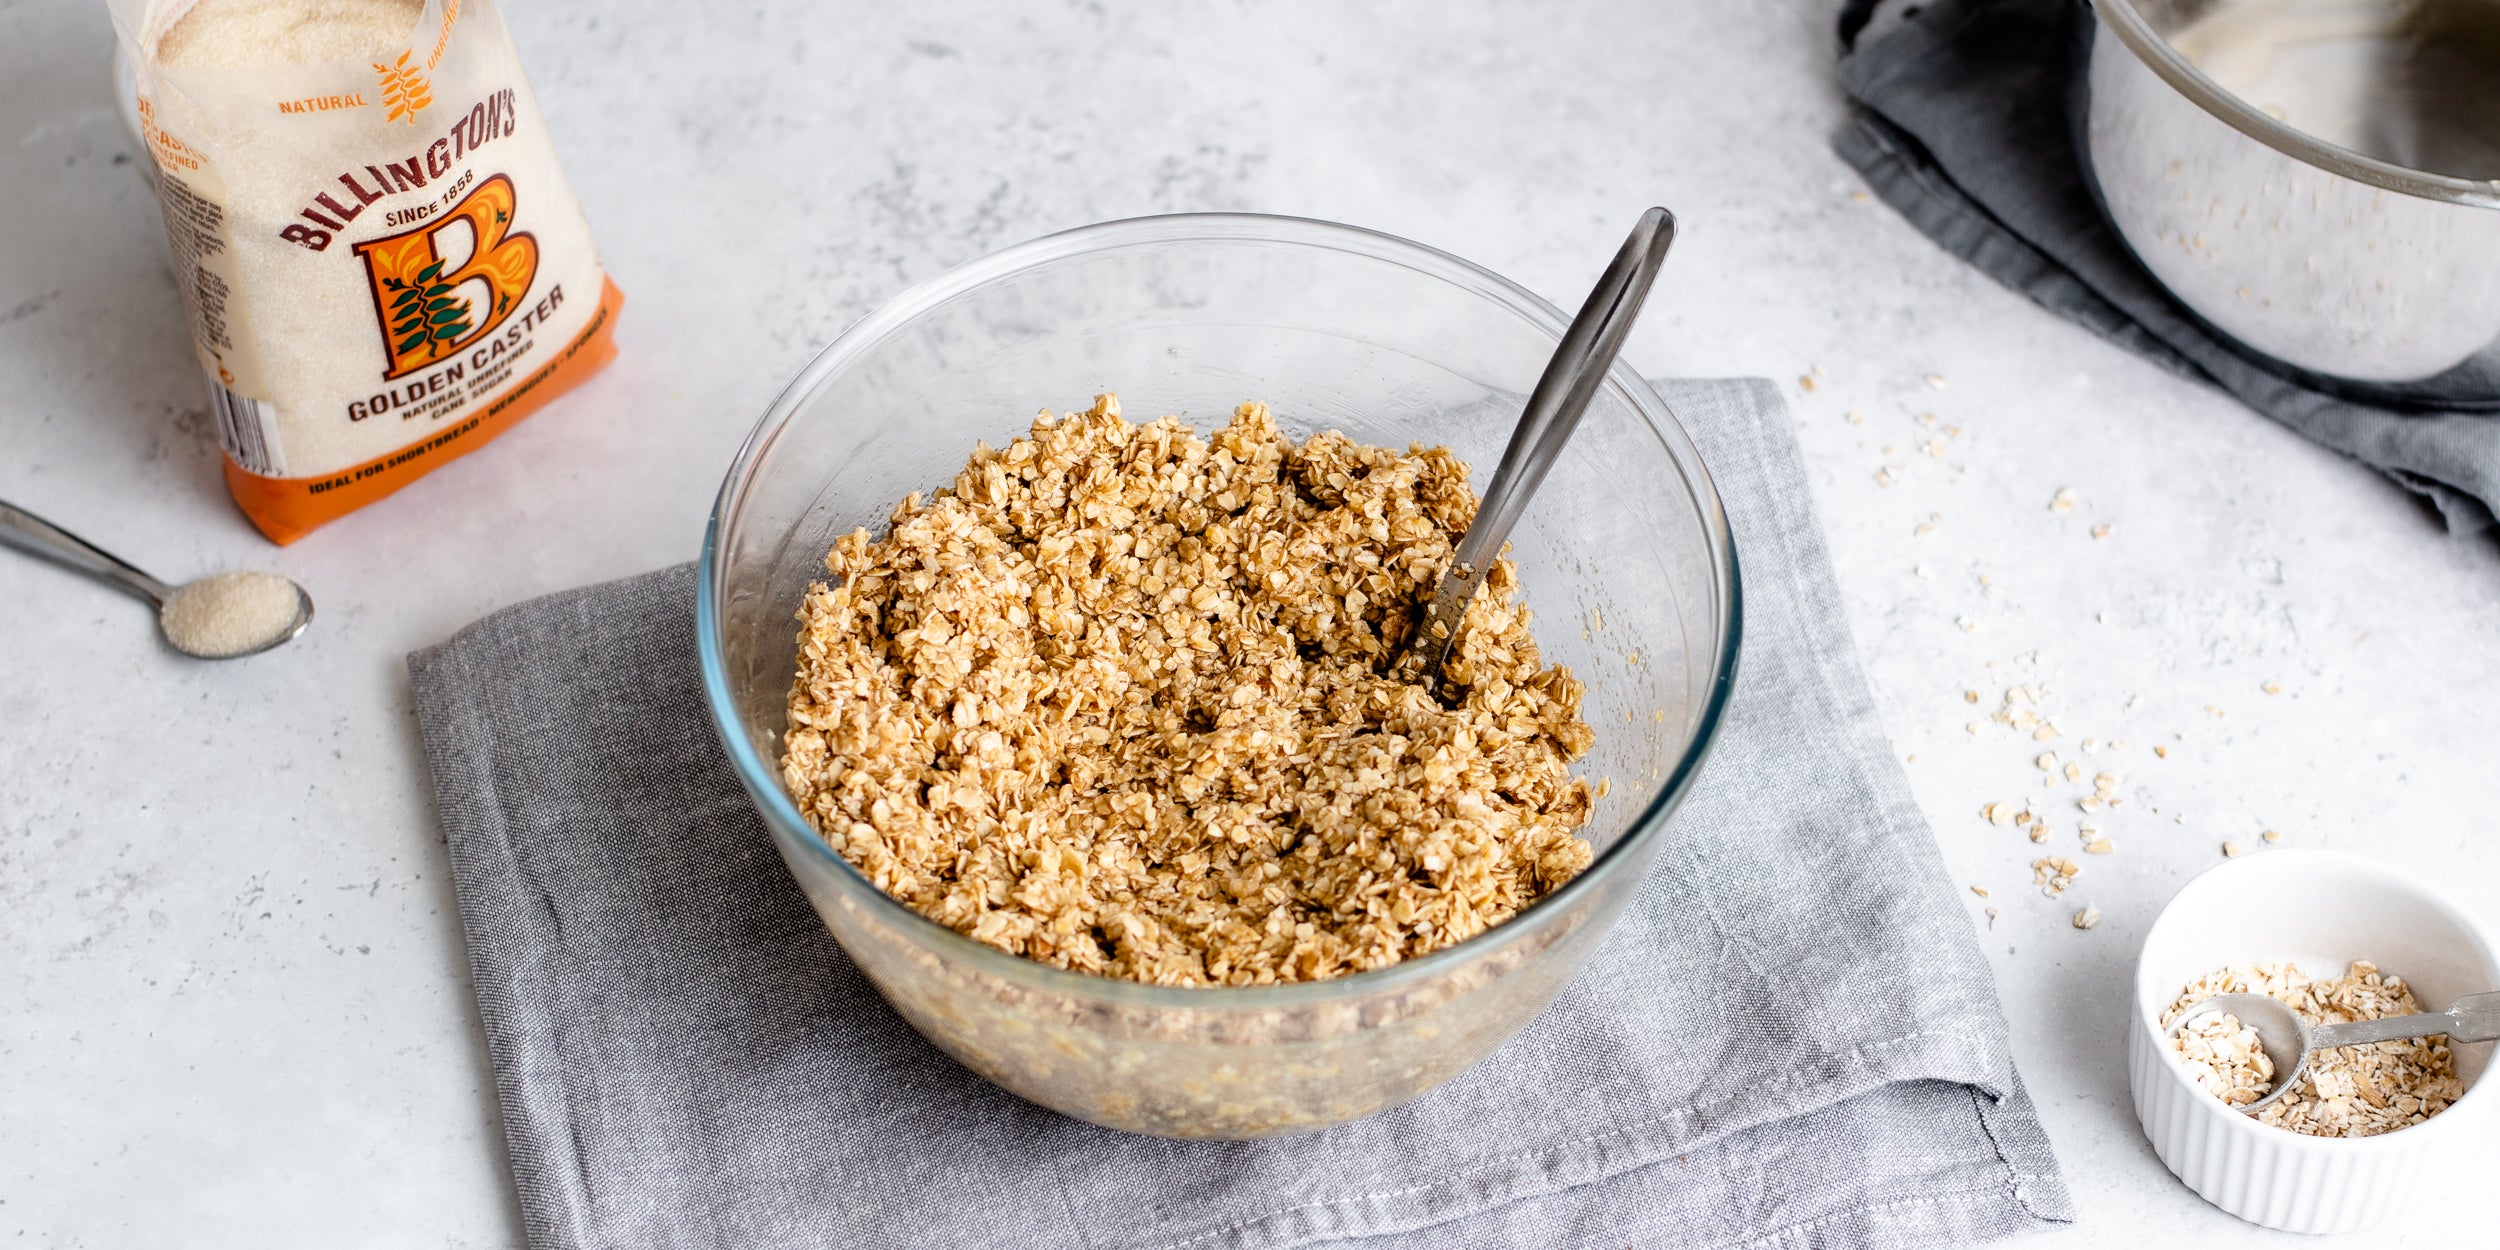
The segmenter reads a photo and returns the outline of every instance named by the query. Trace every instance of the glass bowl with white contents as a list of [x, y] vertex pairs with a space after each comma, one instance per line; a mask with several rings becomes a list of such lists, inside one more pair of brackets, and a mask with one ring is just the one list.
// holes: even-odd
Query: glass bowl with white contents
[[797, 650], [799, 606], [835, 539], [861, 526], [880, 534], [897, 499], [949, 483], [980, 440], [1000, 446], [1023, 432], [1037, 408], [1082, 409], [1097, 392], [1115, 391], [1134, 420], [1178, 413], [1203, 433], [1245, 401], [1265, 401], [1290, 438], [1332, 429], [1377, 446], [1444, 445], [1487, 474], [1569, 318], [1515, 284], [1448, 254], [1376, 232], [1295, 218], [1209, 213], [1090, 225], [1007, 249], [920, 284], [862, 320], [827, 347], [774, 403], [732, 464], [709, 524], [698, 581], [698, 637], [707, 701], [730, 756], [790, 870], [838, 941], [902, 1017], [973, 1071], [1028, 1100], [1107, 1127], [1175, 1137], [1244, 1138], [1319, 1130], [1412, 1100], [1485, 1058], [1545, 1008], [1607, 934], [1635, 892], [1714, 738], [1734, 680], [1741, 617], [1735, 551], [1717, 494], [1695, 448], [1653, 388], [1619, 361], [1512, 536], [1512, 555], [1545, 663], [1567, 665], [1588, 687], [1583, 709], [1596, 741], [1574, 770], [1607, 783], [1582, 834], [1596, 850], [1592, 865], [1512, 919], [1465, 941], [1376, 970], [1318, 981], [1218, 989], [1155, 985], [1058, 969], [984, 944], [926, 918], [881, 891], [813, 830], [783, 787], [779, 762]]

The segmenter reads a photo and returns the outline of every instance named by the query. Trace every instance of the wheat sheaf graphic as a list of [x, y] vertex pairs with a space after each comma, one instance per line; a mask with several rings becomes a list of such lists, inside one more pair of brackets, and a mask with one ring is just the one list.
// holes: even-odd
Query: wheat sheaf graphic
[[413, 50], [402, 53], [394, 64], [372, 63], [379, 76], [382, 100], [385, 107], [385, 122], [405, 120], [414, 126], [417, 113], [431, 104], [430, 83], [421, 68], [410, 65]]
[[437, 260], [404, 282], [396, 277], [384, 279], [385, 286], [395, 291], [391, 302], [392, 333], [397, 339], [397, 352], [404, 356], [432, 342], [438, 355], [469, 333], [471, 308], [469, 301], [455, 294], [455, 284], [443, 280], [444, 262]]

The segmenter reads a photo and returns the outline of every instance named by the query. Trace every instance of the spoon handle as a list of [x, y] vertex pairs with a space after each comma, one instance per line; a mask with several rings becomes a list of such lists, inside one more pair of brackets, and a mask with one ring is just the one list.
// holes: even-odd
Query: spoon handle
[[86, 574], [116, 586], [159, 607], [173, 594], [171, 587], [122, 560], [34, 514], [0, 500], [0, 543]]
[[2316, 1049], [2407, 1039], [2435, 1034], [2447, 1034], [2453, 1041], [2470, 1042], [2500, 1038], [2500, 991], [2459, 998], [2447, 1011], [2312, 1026], [2309, 1031], [2310, 1047]]
[[2456, 1023], [2446, 1031], [2454, 1041], [2475, 1042], [2500, 1039], [2500, 990], [2462, 997], [2456, 1000], [2447, 1013]]
[[1516, 522], [1580, 420], [1614, 360], [1653, 283], [1675, 236], [1675, 220], [1664, 207], [1651, 207], [1642, 216], [1568, 328], [1530, 396], [1468, 530], [1459, 541], [1415, 638], [1416, 652], [1423, 657], [1422, 682], [1436, 689], [1465, 609]]

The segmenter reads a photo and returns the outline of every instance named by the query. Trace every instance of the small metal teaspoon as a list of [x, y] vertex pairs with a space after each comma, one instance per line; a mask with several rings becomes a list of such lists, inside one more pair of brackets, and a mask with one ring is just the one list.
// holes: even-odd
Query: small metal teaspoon
[[2276, 1074], [2273, 1087], [2263, 1098], [2233, 1108], [2252, 1116], [2297, 1086], [2312, 1054], [2323, 1049], [2443, 1034], [2460, 1043], [2500, 1039], [2500, 991], [2458, 998], [2446, 1011], [2340, 1023], [2307, 1024], [2286, 1004], [2270, 995], [2253, 993], [2222, 994], [2202, 1001], [2179, 1013], [2170, 1031], [2174, 1037], [2191, 1022], [2219, 1012], [2230, 1014], [2257, 1033], [2260, 1047], [2272, 1062]]
[[174, 648], [201, 659], [232, 659], [264, 652], [301, 635], [313, 616], [313, 601], [300, 585], [289, 582], [297, 594], [297, 609], [291, 622], [239, 650], [209, 651], [187, 649], [166, 626], [165, 609], [186, 587], [170, 585], [34, 514], [0, 500], [0, 543], [87, 575], [149, 602], [158, 610], [159, 629]]

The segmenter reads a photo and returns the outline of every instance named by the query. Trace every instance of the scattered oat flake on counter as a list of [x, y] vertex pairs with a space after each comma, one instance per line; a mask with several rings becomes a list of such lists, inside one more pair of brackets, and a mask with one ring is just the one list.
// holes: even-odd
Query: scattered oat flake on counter
[[2280, 684], [2273, 681], [2266, 681], [2261, 686], [2262, 692], [2271, 695], [2282, 693], [2283, 688]]
[[1963, 632], [1970, 633], [1975, 632], [1978, 628], [1978, 621], [1966, 615], [1957, 618], [1956, 623]]
[[2102, 914], [2097, 907], [2088, 904], [2073, 916], [2072, 923], [2073, 927], [2079, 930], [2088, 930], [2094, 927], [2100, 922]]
[[1855, 409], [1846, 413], [1846, 418], [1851, 424], [1863, 426], [1865, 422], [1863, 414]]
[[1798, 384], [1802, 390], [1810, 393], [1819, 389], [1818, 369], [1799, 375]]
[[1947, 387], [1947, 379], [1940, 373], [1931, 372], [1925, 375], [1924, 381], [1931, 389], [1942, 390]]
[[2044, 895], [2054, 898], [2070, 888], [2081, 867], [2071, 859], [2061, 856], [2047, 856], [2032, 861], [2033, 883], [2042, 888]]
[[[2097, 540], [2109, 538], [2113, 531], [2113, 527], [2107, 523], [2094, 526], [2090, 532], [2091, 538]], [[2103, 613], [2104, 619], [2107, 613]]]
[[2078, 494], [2072, 487], [2061, 488], [2055, 492], [2048, 506], [2051, 511], [2061, 513], [2071, 512], [2078, 500]]
[[2243, 853], [2243, 849], [2236, 841], [2226, 840], [2221, 843], [2220, 852], [2227, 858], [2236, 857]]
[[1969, 888], [1972, 893], [1981, 898], [1986, 898], [1990, 897], [1990, 891], [1985, 887], [1981, 885], [1973, 884]]
[[2279, 843], [2281, 836], [2279, 832], [2271, 829], [2261, 832], [2261, 839], [2268, 844]]

